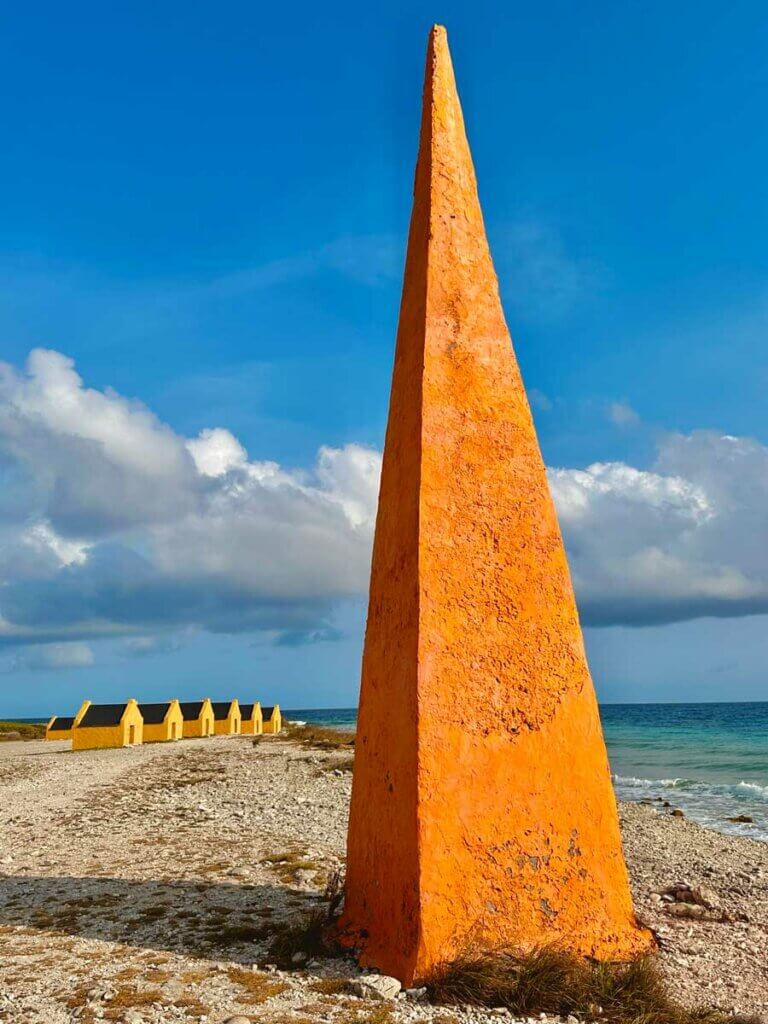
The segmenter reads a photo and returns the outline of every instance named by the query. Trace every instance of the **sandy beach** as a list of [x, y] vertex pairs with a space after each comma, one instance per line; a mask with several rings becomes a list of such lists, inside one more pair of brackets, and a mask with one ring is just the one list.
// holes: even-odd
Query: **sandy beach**
[[[315, 960], [287, 972], [268, 965], [272, 930], [317, 905], [329, 875], [343, 867], [347, 807], [351, 784], [348, 754], [310, 748], [284, 738], [223, 738], [72, 754], [67, 743], [13, 742], [0, 743], [0, 1020], [18, 1024], [58, 1024], [112, 1020], [132, 1024], [201, 1021], [217, 1024], [235, 1016], [258, 1022], [454, 1022], [512, 1019], [506, 1012], [431, 1006], [409, 996], [381, 1003], [357, 998], [348, 988], [358, 971], [348, 959]], [[660, 936], [661, 960], [674, 994], [683, 1001], [764, 1015], [768, 1009], [768, 844], [706, 830], [657, 806], [625, 804], [621, 807], [624, 841], [639, 916]]]

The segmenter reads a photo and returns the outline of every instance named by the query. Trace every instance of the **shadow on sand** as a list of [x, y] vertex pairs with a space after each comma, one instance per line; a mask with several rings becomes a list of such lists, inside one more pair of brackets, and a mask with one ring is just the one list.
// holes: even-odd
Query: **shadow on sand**
[[253, 885], [202, 881], [137, 881], [113, 878], [0, 876], [0, 925], [32, 928], [44, 935], [61, 934], [118, 943], [149, 950], [171, 952], [198, 958], [253, 963], [263, 959], [274, 931], [316, 906], [321, 895], [268, 884]]

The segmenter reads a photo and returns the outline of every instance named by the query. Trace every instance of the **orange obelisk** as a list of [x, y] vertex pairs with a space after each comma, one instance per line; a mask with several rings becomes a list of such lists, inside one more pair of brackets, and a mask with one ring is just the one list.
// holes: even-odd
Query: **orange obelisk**
[[410, 984], [468, 942], [557, 943], [598, 959], [628, 959], [654, 944], [634, 916], [597, 704], [588, 668], [566, 557], [528, 404], [499, 299], [444, 28], [434, 27], [429, 38], [420, 141], [373, 555], [348, 841], [346, 903], [339, 933], [361, 950], [361, 961]]

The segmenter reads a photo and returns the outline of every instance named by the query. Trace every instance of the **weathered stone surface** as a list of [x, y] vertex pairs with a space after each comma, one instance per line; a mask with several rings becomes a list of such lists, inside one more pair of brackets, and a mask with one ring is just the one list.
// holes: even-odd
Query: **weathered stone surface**
[[362, 961], [409, 984], [462, 945], [469, 931], [489, 941], [560, 942], [591, 956], [614, 959], [632, 956], [652, 945], [652, 937], [635, 923], [597, 707], [584, 649], [566, 558], [528, 403], [501, 307], [444, 29], [436, 27], [430, 35], [417, 169], [375, 538], [349, 833], [346, 909], [342, 926], [349, 942], [362, 949]]

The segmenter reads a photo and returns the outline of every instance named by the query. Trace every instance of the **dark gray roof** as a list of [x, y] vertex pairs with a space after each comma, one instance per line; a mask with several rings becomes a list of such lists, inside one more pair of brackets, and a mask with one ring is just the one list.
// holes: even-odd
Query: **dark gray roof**
[[164, 703], [141, 703], [139, 707], [145, 724], [162, 724], [171, 706], [169, 701]]
[[202, 701], [197, 701], [195, 702], [181, 702], [180, 706], [182, 713], [183, 719], [187, 721], [193, 721], [198, 719], [202, 710], [204, 702]]
[[214, 713], [214, 718], [218, 721], [226, 720], [229, 714], [232, 705], [232, 701], [227, 702], [212, 702], [212, 705]]
[[62, 731], [69, 730], [73, 727], [74, 719], [73, 717], [68, 717], [56, 716], [53, 720], [49, 728], [52, 731]]
[[274, 711], [274, 706], [262, 706], [262, 716], [264, 721], [268, 721], [271, 718]]
[[239, 705], [241, 713], [242, 720], [248, 721], [253, 717], [254, 709], [256, 705], [255, 703], [247, 703], [249, 704], [240, 703]]
[[87, 727], [94, 727], [115, 726], [119, 725], [123, 714], [126, 708], [126, 703], [119, 704], [105, 704], [99, 705], [91, 704], [88, 708], [80, 723], [80, 726]]

